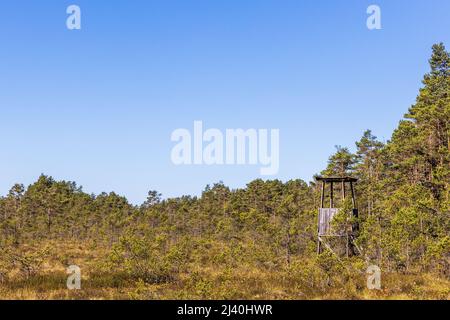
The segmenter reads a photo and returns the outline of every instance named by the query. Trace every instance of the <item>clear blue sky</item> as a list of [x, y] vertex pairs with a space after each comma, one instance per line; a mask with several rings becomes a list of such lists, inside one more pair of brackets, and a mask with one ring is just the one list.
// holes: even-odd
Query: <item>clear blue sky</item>
[[[343, 1], [259, 0], [180, 0], [44, 1], [4, 0], [0, 6], [0, 194], [6, 194], [13, 183], [31, 184], [42, 172], [60, 179], [77, 181], [88, 192], [114, 191], [128, 197], [134, 204], [143, 201], [148, 190], [157, 189], [166, 197], [200, 193], [207, 184], [222, 180], [232, 187], [241, 187], [259, 176], [259, 166], [174, 166], [170, 161], [171, 133], [176, 128], [192, 128], [193, 120], [202, 120], [206, 128], [280, 128], [280, 172], [275, 178], [284, 180], [301, 178], [307, 181], [324, 167], [336, 144], [353, 148], [365, 129], [370, 128], [380, 139], [387, 140], [418, 93], [433, 43], [444, 41], [450, 48], [450, 4], [449, 0], [387, 1], [347, 0]], [[82, 8], [82, 31], [69, 31], [66, 27], [66, 7], [75, 3]], [[369, 31], [366, 27], [367, 7], [374, 3], [382, 7], [382, 31]]]

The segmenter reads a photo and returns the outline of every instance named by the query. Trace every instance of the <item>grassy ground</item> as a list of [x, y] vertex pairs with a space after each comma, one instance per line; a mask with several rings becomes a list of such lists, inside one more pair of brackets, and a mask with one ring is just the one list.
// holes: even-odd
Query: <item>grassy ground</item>
[[[319, 276], [305, 274], [301, 271], [282, 271], [251, 268], [245, 266], [234, 268], [224, 267], [220, 265], [191, 266], [188, 272], [182, 273], [170, 282], [155, 284], [149, 284], [124, 274], [107, 271], [103, 267], [109, 251], [92, 244], [64, 243], [46, 243], [52, 252], [43, 264], [39, 273], [26, 278], [18, 270], [11, 270], [8, 277], [0, 285], [0, 299], [174, 299], [321, 299], [450, 299], [450, 281], [432, 274], [412, 274], [382, 273], [382, 290], [367, 290], [365, 274], [358, 274], [348, 278], [323, 279]], [[66, 286], [67, 277], [66, 268], [70, 265], [79, 265], [82, 271], [82, 290], [68, 290]]]

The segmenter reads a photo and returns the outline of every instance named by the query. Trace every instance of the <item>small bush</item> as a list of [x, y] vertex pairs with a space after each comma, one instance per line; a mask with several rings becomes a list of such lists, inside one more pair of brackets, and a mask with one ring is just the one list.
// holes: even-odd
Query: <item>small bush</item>
[[121, 238], [118, 243], [114, 246], [109, 257], [109, 267], [116, 271], [123, 271], [131, 278], [136, 280], [140, 279], [147, 283], [158, 284], [173, 281], [176, 275], [185, 269], [188, 258], [188, 254], [185, 245], [171, 246], [166, 250], [162, 250], [165, 246], [158, 242], [165, 240], [151, 239], [144, 237], [140, 238], [128, 235]]
[[32, 251], [14, 251], [9, 248], [5, 248], [0, 251], [1, 256], [0, 263], [0, 281], [5, 281], [7, 277], [9, 272], [15, 268], [17, 268], [22, 276], [26, 279], [28, 279], [34, 276], [38, 275], [41, 269], [42, 265], [48, 256], [49, 250], [48, 248]]

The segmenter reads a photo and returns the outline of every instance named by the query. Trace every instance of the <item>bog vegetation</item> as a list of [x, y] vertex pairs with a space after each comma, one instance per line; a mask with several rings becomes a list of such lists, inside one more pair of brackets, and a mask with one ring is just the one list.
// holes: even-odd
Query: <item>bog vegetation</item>
[[[357, 244], [363, 252], [359, 256], [339, 257], [328, 250], [316, 255], [317, 221], [320, 193], [318, 184], [295, 180], [286, 182], [255, 180], [242, 189], [232, 190], [222, 183], [207, 186], [200, 197], [187, 196], [163, 200], [157, 191], [149, 192], [147, 201], [139, 206], [132, 205], [123, 197], [114, 193], [88, 194], [73, 182], [59, 181], [44, 175], [27, 188], [19, 184], [13, 186], [8, 194], [0, 199], [0, 299], [258, 299], [383, 298], [446, 299], [450, 297], [450, 74], [450, 56], [443, 44], [436, 44], [430, 62], [431, 70], [425, 77], [415, 104], [410, 108], [388, 142], [382, 143], [368, 130], [356, 144], [356, 154], [339, 146], [321, 175], [357, 177], [360, 229]], [[368, 265], [378, 265], [382, 271], [382, 289], [371, 291], [367, 289], [365, 271]], [[70, 291], [66, 287], [66, 268], [71, 265], [79, 265], [82, 272], [82, 289]]]

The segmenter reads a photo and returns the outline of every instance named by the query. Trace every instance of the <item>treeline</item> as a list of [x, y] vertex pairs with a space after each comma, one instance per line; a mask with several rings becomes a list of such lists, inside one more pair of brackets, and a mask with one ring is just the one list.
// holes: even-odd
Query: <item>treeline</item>
[[[203, 265], [234, 267], [239, 266], [269, 270], [289, 269], [299, 261], [312, 259], [316, 256], [317, 209], [319, 205], [319, 185], [298, 180], [288, 182], [255, 180], [242, 189], [231, 190], [221, 182], [207, 187], [199, 198], [188, 196], [163, 200], [157, 191], [149, 192], [148, 199], [140, 206], [131, 205], [126, 199], [114, 193], [95, 195], [87, 194], [73, 182], [61, 181], [42, 175], [37, 182], [26, 188], [22, 185], [14, 185], [8, 194], [0, 199], [0, 250], [9, 250], [43, 240], [80, 241], [93, 241], [111, 252], [108, 262], [112, 270], [134, 274], [140, 279], [156, 283], [170, 280], [178, 273]], [[449, 276], [450, 227], [450, 55], [442, 43], [433, 46], [429, 73], [425, 75], [416, 103], [410, 108], [388, 142], [382, 144], [368, 129], [356, 144], [356, 152], [352, 153], [348, 148], [337, 147], [322, 175], [358, 177], [357, 193], [360, 212], [360, 230], [357, 242], [363, 254], [349, 259], [379, 265], [383, 270], [408, 272], [427, 271]], [[336, 259], [329, 263], [346, 263]], [[326, 270], [331, 270], [333, 266], [322, 266]]]

